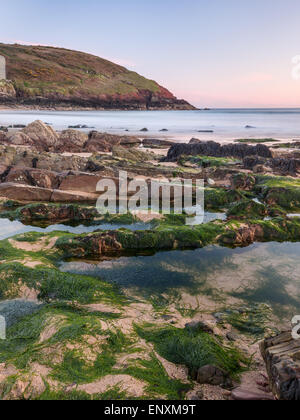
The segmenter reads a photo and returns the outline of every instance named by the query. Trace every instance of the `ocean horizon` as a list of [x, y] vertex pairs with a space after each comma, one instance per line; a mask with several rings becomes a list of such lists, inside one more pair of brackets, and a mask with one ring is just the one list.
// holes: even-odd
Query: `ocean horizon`
[[[134, 135], [145, 137], [166, 138], [185, 142], [194, 137], [203, 140], [212, 140], [224, 142], [242, 138], [272, 138], [284, 141], [289, 140], [300, 140], [300, 108], [217, 108], [209, 110], [175, 111], [64, 111], [32, 110], [0, 110], [0, 125], [6, 126], [18, 124], [26, 125], [38, 119], [50, 124], [55, 130], [64, 130], [70, 127], [79, 126], [87, 126], [83, 130], [88, 131], [93, 129], [113, 134]], [[147, 129], [147, 131], [140, 130]]]

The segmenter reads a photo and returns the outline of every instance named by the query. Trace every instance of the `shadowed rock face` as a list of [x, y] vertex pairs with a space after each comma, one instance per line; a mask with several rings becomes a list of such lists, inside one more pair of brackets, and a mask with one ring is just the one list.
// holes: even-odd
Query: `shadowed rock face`
[[259, 144], [255, 146], [252, 146], [244, 144], [230, 144], [222, 145], [213, 141], [207, 142], [201, 142], [193, 138], [189, 144], [174, 144], [170, 149], [167, 156], [166, 161], [173, 162], [171, 161], [176, 161], [183, 155], [200, 155], [218, 157], [231, 157], [244, 159], [247, 156], [259, 156], [268, 158], [272, 158], [272, 154], [270, 150], [267, 146]]
[[266, 364], [273, 392], [280, 400], [300, 400], [300, 340], [294, 340], [292, 337], [291, 332], [284, 332], [275, 337], [269, 338], [261, 343], [261, 352]]

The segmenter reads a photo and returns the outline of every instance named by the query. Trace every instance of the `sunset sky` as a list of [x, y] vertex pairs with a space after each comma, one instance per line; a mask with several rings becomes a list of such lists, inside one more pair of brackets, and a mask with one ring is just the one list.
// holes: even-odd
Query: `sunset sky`
[[11, 0], [1, 4], [0, 41], [8, 43], [39, 44], [58, 46], [89, 52], [114, 61], [158, 82], [169, 89], [177, 96], [186, 99], [199, 107], [300, 107], [300, 81], [292, 78], [292, 58], [300, 54], [300, 0], [152, 0], [50, 0]]

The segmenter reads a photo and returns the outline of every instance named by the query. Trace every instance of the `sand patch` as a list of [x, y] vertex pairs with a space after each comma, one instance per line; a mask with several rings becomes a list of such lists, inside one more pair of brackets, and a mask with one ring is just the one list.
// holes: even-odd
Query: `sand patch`
[[143, 397], [146, 385], [145, 383], [132, 377], [128, 375], [108, 375], [99, 381], [84, 385], [80, 385], [77, 389], [85, 392], [91, 395], [99, 393], [103, 393], [108, 390], [115, 387], [119, 387], [121, 391], [126, 392], [126, 394], [135, 397]]

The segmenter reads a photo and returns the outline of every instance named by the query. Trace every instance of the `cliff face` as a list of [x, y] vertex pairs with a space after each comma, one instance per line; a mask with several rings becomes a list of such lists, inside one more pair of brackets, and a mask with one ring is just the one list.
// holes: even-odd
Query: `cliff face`
[[15, 93], [11, 89], [11, 95], [0, 95], [0, 104], [10, 104], [49, 108], [70, 107], [106, 109], [195, 109], [192, 105], [183, 100], [179, 100], [170, 92], [153, 81], [145, 78], [134, 72], [130, 71], [123, 67], [98, 57], [85, 53], [58, 48], [38, 46], [28, 46], [0, 44], [0, 54], [6, 58], [7, 66], [7, 77], [12, 83]]

